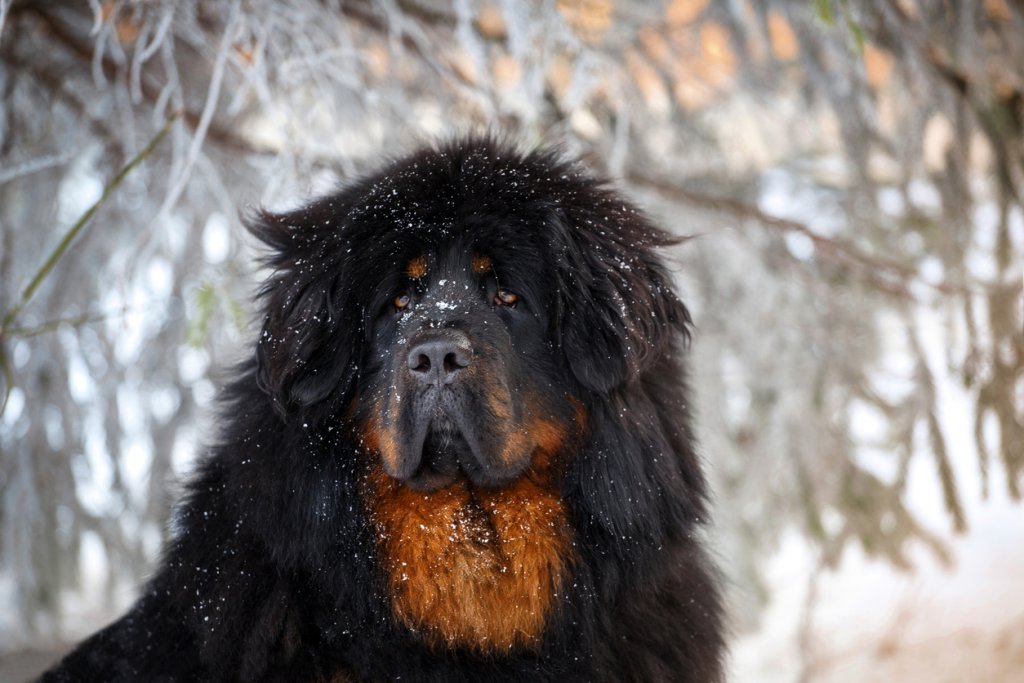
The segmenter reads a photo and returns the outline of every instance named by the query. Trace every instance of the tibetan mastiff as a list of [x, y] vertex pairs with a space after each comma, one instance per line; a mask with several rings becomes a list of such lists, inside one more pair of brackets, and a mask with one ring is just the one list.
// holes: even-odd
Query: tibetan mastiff
[[171, 539], [155, 576], [127, 615], [83, 643], [42, 678], [46, 681], [722, 681], [724, 634], [719, 584], [702, 544], [707, 501], [681, 365], [689, 317], [657, 252], [674, 240], [607, 184], [553, 151], [524, 151], [490, 138], [471, 138], [419, 151], [296, 211], [255, 215], [250, 230], [270, 248], [271, 275], [260, 293], [265, 315], [254, 355], [224, 392], [220, 442], [202, 459], [174, 519]]

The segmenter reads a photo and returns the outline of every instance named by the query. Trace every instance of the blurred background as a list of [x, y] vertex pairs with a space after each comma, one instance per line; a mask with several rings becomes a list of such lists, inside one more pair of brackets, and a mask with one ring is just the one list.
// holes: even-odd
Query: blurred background
[[709, 534], [727, 578], [733, 626], [732, 676], [735, 681], [1024, 681], [1024, 298], [1024, 6], [1017, 0], [676, 0], [665, 2], [594, 0], [304, 0], [105, 0], [46, 2], [0, 1], [0, 681], [25, 677], [128, 605], [157, 558], [175, 491], [215, 432], [213, 401], [232, 364], [252, 348], [259, 252], [240, 224], [240, 213], [257, 206], [289, 208], [421, 143], [463, 131], [500, 130], [530, 145], [555, 142], [613, 178], [666, 228], [691, 238], [667, 255], [697, 324], [691, 357], [702, 448], [716, 492], [716, 522]]

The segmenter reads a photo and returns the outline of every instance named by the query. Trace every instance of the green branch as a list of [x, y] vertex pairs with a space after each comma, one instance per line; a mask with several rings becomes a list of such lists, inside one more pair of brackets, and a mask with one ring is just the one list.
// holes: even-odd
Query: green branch
[[54, 319], [33, 327], [16, 327], [12, 328], [6, 332], [8, 337], [13, 337], [24, 338], [37, 336], [54, 331], [62, 326], [79, 327], [84, 325], [103, 321], [108, 319], [111, 316], [98, 314], [82, 314], [82, 315], [66, 318]]
[[167, 120], [164, 125], [143, 149], [121, 169], [118, 173], [105, 187], [101, 195], [70, 228], [53, 250], [24, 290], [18, 302], [4, 317], [0, 327], [0, 338], [5, 336], [11, 325], [65, 252], [75, 238], [114, 191], [119, 187], [130, 172], [139, 164], [148, 157], [167, 134], [179, 115], [176, 111]]
[[[5, 385], [0, 401], [0, 415], [4, 413], [13, 384], [13, 372], [4, 348], [4, 342], [8, 337], [21, 336], [33, 336], [54, 328], [64, 321], [52, 321], [36, 328], [13, 328], [12, 326], [23, 309], [30, 301], [41, 284], [51, 272], [77, 236], [106, 201], [123, 182], [130, 172], [150, 155], [168, 133], [181, 112], [176, 112], [170, 115], [164, 125], [141, 151], [124, 166], [105, 187], [101, 195], [67, 231], [22, 292], [18, 301], [3, 317], [0, 327], [0, 371]], [[84, 319], [77, 322], [80, 324], [88, 321]]]

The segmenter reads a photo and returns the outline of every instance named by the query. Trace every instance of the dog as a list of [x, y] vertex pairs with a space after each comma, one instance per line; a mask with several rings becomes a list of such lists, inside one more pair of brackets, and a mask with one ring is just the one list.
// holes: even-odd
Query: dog
[[707, 489], [695, 441], [683, 361], [691, 321], [659, 253], [676, 241], [604, 180], [551, 149], [525, 150], [491, 137], [467, 137], [422, 149], [295, 211], [251, 216], [249, 228], [269, 249], [270, 275], [259, 294], [265, 315], [254, 353], [222, 393], [222, 431], [191, 477], [156, 574], [127, 615], [85, 641], [42, 677], [42, 681], [674, 681], [712, 683], [723, 680], [725, 631], [720, 579], [706, 552]]

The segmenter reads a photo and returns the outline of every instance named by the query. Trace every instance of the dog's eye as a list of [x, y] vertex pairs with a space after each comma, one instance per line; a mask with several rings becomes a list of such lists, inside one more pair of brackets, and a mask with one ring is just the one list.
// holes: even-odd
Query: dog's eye
[[495, 303], [499, 305], [510, 306], [515, 306], [518, 300], [518, 296], [509, 290], [505, 289], [498, 289], [495, 298]]
[[403, 310], [409, 307], [411, 303], [411, 298], [408, 293], [402, 293], [393, 298], [393, 304], [397, 310]]

